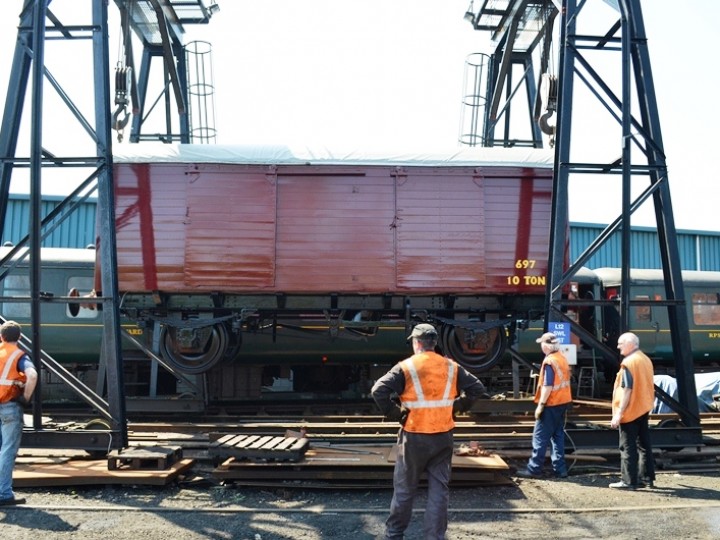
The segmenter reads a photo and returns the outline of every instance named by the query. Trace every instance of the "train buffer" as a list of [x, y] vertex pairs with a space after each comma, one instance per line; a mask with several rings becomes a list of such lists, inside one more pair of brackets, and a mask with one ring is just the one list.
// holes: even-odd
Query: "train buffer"
[[111, 451], [108, 455], [108, 470], [120, 470], [124, 469], [137, 470], [143, 469], [158, 470], [163, 470], [167, 469], [182, 458], [182, 448], [179, 446], [143, 446]]
[[258, 461], [286, 461], [297, 462], [302, 460], [309, 446], [309, 440], [304, 437], [287, 436], [223, 434], [209, 445], [209, 456], [217, 463], [228, 458], [253, 460]]

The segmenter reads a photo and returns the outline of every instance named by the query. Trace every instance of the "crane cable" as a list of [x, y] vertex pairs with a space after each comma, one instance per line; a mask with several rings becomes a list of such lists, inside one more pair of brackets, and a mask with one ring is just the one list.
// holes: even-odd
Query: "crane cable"
[[[549, 136], [549, 147], [554, 147], [555, 142], [556, 124], [549, 124], [549, 119], [556, 114], [557, 110], [558, 92], [558, 87], [557, 76], [552, 73], [555, 73], [554, 60], [555, 41], [552, 35], [548, 36], [546, 35], [546, 39], [550, 39], [550, 43], [547, 48], [551, 51], [548, 61], [547, 72], [542, 74], [540, 86], [541, 108], [545, 112], [540, 115], [537, 121], [541, 131]], [[549, 24], [549, 18], [546, 3], [543, 8], [545, 17], [544, 21], [545, 25]]]
[[129, 122], [131, 114], [128, 110], [128, 106], [130, 102], [130, 94], [132, 83], [132, 68], [126, 65], [125, 61], [121, 58], [126, 50], [127, 44], [130, 37], [130, 31], [127, 12], [130, 3], [126, 1], [121, 16], [121, 33], [119, 39], [123, 42], [118, 44], [118, 58], [115, 71], [115, 94], [114, 103], [117, 106], [112, 116], [111, 128], [117, 131], [117, 136], [118, 142], [122, 142], [124, 135], [124, 130]]

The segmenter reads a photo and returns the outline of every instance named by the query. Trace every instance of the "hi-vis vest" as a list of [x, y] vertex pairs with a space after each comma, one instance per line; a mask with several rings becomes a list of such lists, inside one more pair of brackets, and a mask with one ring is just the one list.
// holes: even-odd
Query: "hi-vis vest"
[[442, 433], [452, 430], [455, 425], [453, 418], [452, 411], [454, 400], [457, 396], [457, 366], [455, 362], [433, 352], [425, 352], [414, 355], [400, 363], [404, 373], [406, 382], [404, 392], [399, 396], [403, 406], [410, 411], [403, 429], [409, 432], [420, 433]]
[[618, 411], [622, 401], [624, 390], [621, 385], [623, 374], [623, 369], [628, 369], [633, 379], [633, 386], [630, 400], [621, 418], [621, 423], [628, 423], [651, 411], [654, 405], [655, 394], [654, 389], [654, 374], [651, 360], [641, 351], [637, 350], [626, 357], [622, 362], [614, 384], [612, 406], [613, 414]]
[[541, 389], [545, 379], [545, 372], [546, 366], [550, 365], [554, 373], [554, 377], [552, 391], [547, 401], [546, 406], [556, 406], [572, 402], [570, 375], [569, 366], [564, 356], [558, 352], [553, 352], [544, 358], [540, 371], [539, 382], [534, 399], [535, 404], [539, 402]]
[[18, 362], [25, 353], [15, 345], [7, 343], [3, 343], [0, 347], [0, 403], [8, 402], [18, 397], [22, 392], [22, 388], [26, 380], [25, 374], [18, 371]]

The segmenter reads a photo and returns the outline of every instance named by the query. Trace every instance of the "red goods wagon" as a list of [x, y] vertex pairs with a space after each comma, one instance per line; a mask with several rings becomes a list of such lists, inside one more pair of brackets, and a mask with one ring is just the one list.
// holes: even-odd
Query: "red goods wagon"
[[[552, 158], [535, 150], [482, 149], [443, 156], [318, 155], [282, 148], [162, 147], [162, 154], [115, 159], [118, 274], [124, 309], [138, 318], [157, 321], [162, 329], [162, 353], [183, 372], [203, 372], [223, 358], [258, 359], [260, 354], [246, 347], [249, 336], [264, 332], [273, 334], [273, 352], [282, 358], [284, 345], [278, 337], [282, 332], [305, 333], [342, 347], [343, 337], [368, 339], [384, 333], [379, 352], [405, 354], [404, 333], [418, 320], [434, 321], [442, 330], [442, 344], [477, 372], [501, 357], [506, 333], [503, 322], [527, 317], [529, 310], [543, 309], [551, 212]], [[356, 340], [349, 349], [358, 357]]]

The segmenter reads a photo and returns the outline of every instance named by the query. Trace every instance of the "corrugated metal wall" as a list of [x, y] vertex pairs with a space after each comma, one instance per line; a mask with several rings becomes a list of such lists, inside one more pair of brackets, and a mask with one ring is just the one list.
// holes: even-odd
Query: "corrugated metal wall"
[[[678, 241], [682, 269], [720, 271], [720, 232], [678, 230]], [[66, 247], [83, 248], [95, 242], [95, 224], [96, 206], [93, 200], [84, 203], [54, 231], [43, 242], [44, 247]], [[632, 268], [661, 268], [656, 229], [648, 227], [634, 227], [632, 233], [631, 246], [632, 244], [631, 264]], [[16, 243], [28, 233], [29, 209], [28, 197], [24, 195], [11, 194], [1, 243], [9, 242]], [[584, 251], [603, 229], [605, 225], [586, 223], [571, 223], [570, 242], [570, 256], [574, 260]], [[586, 266], [593, 268], [620, 266], [620, 236], [617, 232], [588, 262]], [[42, 210], [44, 215], [51, 211], [62, 199], [62, 197], [48, 198], [43, 201]]]
[[[678, 244], [682, 270], [720, 271], [720, 233], [704, 231], [678, 230]], [[631, 267], [661, 269], [661, 263], [656, 229], [648, 227], [634, 227], [631, 233]], [[573, 261], [585, 250], [604, 228], [604, 225], [584, 223], [571, 223], [570, 244], [570, 256]], [[620, 233], [615, 233], [610, 238], [586, 264], [589, 268], [616, 267], [621, 266]]]
[[[88, 201], [83, 203], [48, 236], [43, 242], [43, 247], [65, 247], [82, 248], [95, 243], [95, 227], [96, 205], [95, 201]], [[5, 223], [0, 244], [8, 242], [15, 244], [28, 234], [30, 207], [27, 195], [10, 194], [9, 198]], [[41, 211], [43, 216], [47, 215], [62, 201], [64, 197], [44, 197], [41, 206]]]
[[711, 235], [704, 235], [698, 238], [698, 242], [700, 246], [698, 250], [699, 254], [698, 258], [699, 262], [698, 267], [704, 270], [720, 270], [720, 234], [713, 234]]

